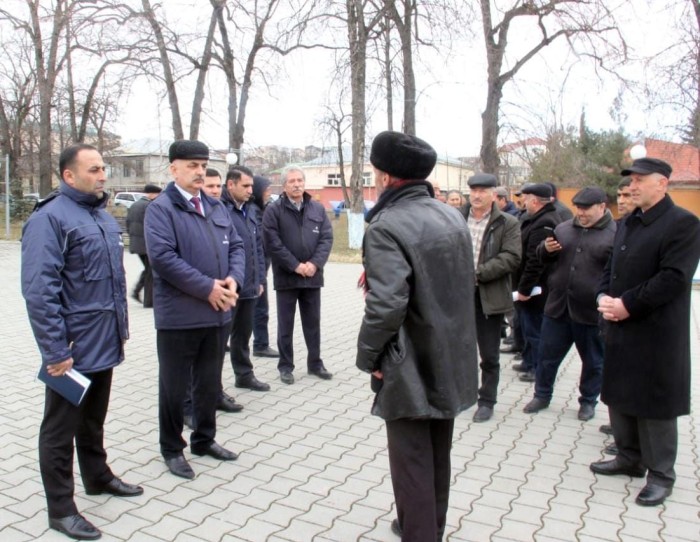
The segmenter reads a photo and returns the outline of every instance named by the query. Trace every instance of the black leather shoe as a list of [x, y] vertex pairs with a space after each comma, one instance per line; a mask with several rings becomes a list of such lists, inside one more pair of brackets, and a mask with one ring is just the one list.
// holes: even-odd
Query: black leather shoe
[[232, 413], [236, 413], [242, 411], [244, 407], [240, 404], [236, 402], [234, 398], [222, 392], [217, 404], [216, 410]]
[[593, 404], [588, 403], [584, 403], [580, 405], [577, 417], [581, 421], [588, 421], [595, 416], [595, 408]]
[[244, 388], [249, 389], [255, 391], [265, 392], [270, 390], [270, 385], [266, 383], [260, 381], [252, 374], [246, 376], [236, 380], [235, 385], [238, 388]]
[[510, 344], [500, 348], [500, 352], [503, 353], [510, 353], [514, 354], [520, 352], [520, 348], [512, 344]]
[[108, 483], [101, 487], [85, 488], [88, 495], [98, 495], [106, 493], [116, 496], [127, 497], [142, 495], [144, 491], [142, 487], [127, 483], [116, 477], [115, 477]]
[[254, 350], [253, 355], [257, 357], [279, 358], [279, 353], [275, 350], [269, 347], [268, 347], [262, 350]]
[[49, 527], [62, 533], [74, 539], [81, 540], [95, 540], [101, 538], [101, 531], [79, 514], [73, 515], [61, 518], [49, 518]]
[[512, 364], [512, 369], [515, 371], [524, 373], [528, 371], [527, 367], [522, 363], [517, 363], [513, 365]]
[[179, 455], [169, 459], [165, 459], [165, 462], [170, 472], [176, 476], [188, 479], [193, 479], [195, 476], [195, 474], [191, 467], [183, 455]]
[[619, 451], [615, 443], [613, 443], [603, 448], [603, 453], [607, 455], [611, 455], [615, 456], [618, 455]]
[[295, 380], [293, 375], [292, 372], [286, 371], [284, 371], [280, 373], [280, 378], [281, 382], [282, 382], [289, 385], [294, 384]]
[[609, 424], [604, 424], [599, 427], [599, 431], [607, 435], [612, 435], [613, 433], [612, 426]]
[[521, 374], [518, 379], [523, 382], [535, 382], [536, 380], [536, 376], [535, 371], [530, 370]]
[[402, 537], [402, 530], [399, 524], [398, 519], [394, 519], [391, 523], [391, 530], [396, 536], [401, 537]]
[[322, 366], [318, 368], [313, 370], [308, 370], [308, 374], [311, 375], [316, 376], [321, 379], [326, 380], [330, 380], [334, 376], [324, 367]]
[[493, 414], [493, 408], [485, 405], [480, 405], [477, 409], [473, 417], [473, 421], [478, 423], [482, 423], [490, 420]]
[[645, 506], [656, 506], [662, 504], [668, 496], [672, 495], [672, 487], [666, 487], [655, 484], [647, 483], [637, 496], [635, 501], [638, 505]]
[[236, 460], [239, 455], [224, 448], [214, 441], [207, 447], [202, 449], [196, 448], [191, 448], [192, 453], [199, 456], [209, 456], [222, 461]]
[[540, 411], [549, 407], [550, 402], [546, 400], [536, 397], [535, 397], [523, 408], [523, 412], [528, 413], [536, 413]]
[[519, 352], [515, 354], [512, 359], [514, 361], [523, 361], [523, 356], [522, 352]]
[[606, 475], [620, 475], [620, 474], [638, 478], [644, 477], [646, 473], [646, 469], [642, 466], [628, 465], [622, 463], [616, 458], [611, 460], [594, 462], [590, 464], [590, 470], [597, 474]]
[[190, 429], [190, 430], [194, 430], [194, 426], [193, 417], [192, 415], [184, 415], [183, 419], [184, 423], [184, 425]]

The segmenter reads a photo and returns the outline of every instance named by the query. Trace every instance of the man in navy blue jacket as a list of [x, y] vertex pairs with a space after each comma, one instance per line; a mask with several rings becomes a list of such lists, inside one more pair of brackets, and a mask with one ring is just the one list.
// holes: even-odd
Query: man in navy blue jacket
[[50, 527], [73, 538], [90, 540], [100, 538], [101, 532], [78, 513], [74, 500], [73, 454], [76, 449], [82, 480], [88, 495], [107, 493], [119, 496], [135, 496], [143, 493], [143, 488], [123, 482], [114, 475], [107, 464], [103, 440], [105, 419], [109, 402], [113, 368], [124, 360], [124, 343], [128, 338], [126, 284], [123, 263], [123, 246], [119, 224], [104, 210], [109, 197], [105, 192], [105, 167], [100, 153], [90, 145], [81, 144], [68, 147], [60, 154], [59, 165], [62, 179], [59, 189], [41, 202], [24, 227], [22, 242], [22, 290], [32, 328], [49, 378], [61, 377], [74, 368], [90, 379], [91, 384], [80, 405], [76, 406], [50, 388], [46, 388], [44, 416], [39, 435], [39, 463], [47, 501]]
[[246, 260], [245, 281], [241, 286], [237, 303], [232, 312], [232, 327], [230, 343], [230, 353], [232, 366], [235, 376], [235, 385], [239, 388], [246, 388], [256, 391], [269, 391], [270, 385], [260, 381], [256, 378], [250, 358], [249, 342], [253, 331], [254, 315], [257, 299], [262, 293], [264, 288], [265, 264], [261, 232], [258, 225], [255, 206], [248, 203], [252, 196], [253, 186], [253, 172], [245, 166], [238, 165], [230, 168], [227, 173], [225, 187], [222, 193], [222, 200], [230, 214], [232, 222], [243, 242]]
[[332, 228], [322, 204], [314, 201], [304, 189], [305, 179], [303, 171], [297, 168], [289, 167], [283, 171], [281, 176], [284, 192], [278, 200], [267, 207], [263, 219], [265, 248], [272, 261], [274, 286], [276, 291], [278, 322], [278, 346], [280, 357], [278, 365], [281, 381], [286, 384], [294, 384], [293, 333], [296, 305], [299, 304], [302, 327], [308, 352], [307, 363], [308, 373], [327, 380], [333, 377], [326, 369], [320, 356], [320, 289], [323, 285], [323, 268], [330, 254], [333, 241]]
[[209, 156], [208, 147], [197, 140], [177, 140], [169, 148], [170, 172], [174, 179], [148, 208], [145, 221], [147, 250], [154, 272], [154, 308], [159, 364], [159, 419], [161, 452], [169, 469], [174, 475], [191, 479], [195, 474], [182, 454], [186, 444], [182, 437], [183, 423], [183, 404], [191, 374], [194, 429], [190, 441], [191, 452], [197, 455], [206, 455], [222, 460], [234, 460], [238, 456], [215, 442], [216, 426], [215, 418], [225, 346], [230, 328], [231, 308], [236, 304], [240, 287], [244, 281], [245, 256], [242, 243], [231, 222], [228, 212], [221, 202], [207, 196], [201, 191]]

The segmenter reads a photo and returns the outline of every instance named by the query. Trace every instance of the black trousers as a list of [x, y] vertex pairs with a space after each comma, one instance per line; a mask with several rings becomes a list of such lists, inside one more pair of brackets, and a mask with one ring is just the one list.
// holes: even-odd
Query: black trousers
[[233, 371], [237, 379], [253, 374], [253, 366], [250, 357], [250, 351], [249, 344], [253, 329], [255, 308], [257, 302], [257, 298], [250, 299], [238, 299], [236, 306], [232, 310], [232, 324], [230, 342], [230, 358]]
[[320, 288], [299, 288], [295, 289], [276, 290], [278, 321], [278, 347], [280, 355], [278, 366], [279, 372], [291, 372], [294, 368], [293, 335], [297, 301], [299, 306], [302, 328], [308, 353], [307, 362], [307, 370], [315, 370], [324, 365], [320, 355], [320, 309], [321, 297]]
[[144, 293], [143, 298], [143, 306], [147, 308], [153, 308], [153, 280], [152, 269], [147, 255], [143, 254], [138, 254], [144, 266], [144, 268], [134, 289], [134, 291], [137, 295], [143, 288]]
[[110, 482], [115, 477], [107, 464], [107, 456], [104, 446], [104, 424], [109, 402], [112, 378], [112, 369], [84, 375], [92, 382], [81, 404], [77, 407], [49, 388], [46, 387], [44, 415], [39, 434], [39, 456], [40, 470], [46, 496], [49, 517], [58, 518], [69, 516], [78, 513], [74, 500], [73, 456], [76, 449], [82, 482], [85, 486], [98, 487]]
[[253, 351], [265, 351], [270, 345], [268, 328], [269, 318], [269, 309], [268, 290], [266, 286], [263, 293], [257, 298], [254, 311], [253, 346]]
[[484, 315], [479, 293], [477, 288], [475, 299], [475, 310], [478, 348], [481, 360], [480, 364], [481, 372], [481, 386], [478, 393], [478, 406], [484, 406], [493, 407], [497, 401], [497, 395], [500, 373], [500, 352], [499, 352], [503, 319], [503, 314]]
[[225, 326], [196, 329], [174, 330], [157, 330], [157, 347], [159, 362], [159, 418], [161, 455], [166, 459], [180, 455], [187, 444], [182, 436], [184, 422], [183, 415], [183, 406], [190, 378], [192, 385], [192, 410], [195, 426], [190, 442], [191, 446], [202, 449], [214, 442], [216, 431], [216, 409], [221, 383], [221, 374], [226, 340], [231, 326], [227, 323]]
[[624, 415], [609, 406], [609, 414], [616, 446], [618, 450], [618, 458], [625, 464], [642, 465], [648, 469], [647, 476], [647, 482], [666, 487], [673, 487], [676, 477], [674, 467], [677, 454], [678, 433], [677, 428], [677, 418], [660, 420], [641, 418]]
[[386, 422], [390, 468], [399, 524], [403, 532], [401, 542], [441, 542], [444, 533], [448, 506], [451, 468], [450, 456], [454, 425], [454, 419], [439, 420], [435, 419], [401, 419]]

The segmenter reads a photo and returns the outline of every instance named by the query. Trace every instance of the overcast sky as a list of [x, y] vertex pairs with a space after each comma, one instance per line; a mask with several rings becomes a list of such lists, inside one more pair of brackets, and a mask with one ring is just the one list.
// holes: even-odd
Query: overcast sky
[[[501, 143], [531, 136], [543, 136], [545, 127], [556, 121], [562, 124], [577, 124], [584, 106], [588, 125], [596, 130], [616, 128], [615, 123], [609, 114], [612, 103], [620, 88], [619, 82], [609, 75], [600, 81], [593, 72], [590, 64], [581, 59], [569, 71], [561, 68], [572, 59], [563, 44], [552, 46], [520, 72], [518, 79], [506, 86], [504, 98], [507, 122], [517, 126], [518, 131], [502, 130]], [[443, 155], [457, 156], [478, 155], [481, 138], [481, 115], [486, 95], [485, 77], [486, 69], [481, 36], [454, 49], [447, 60], [426, 52], [421, 53], [424, 66], [417, 66], [417, 83], [419, 94], [417, 109], [417, 132]], [[245, 137], [247, 146], [276, 145], [297, 147], [332, 145], [332, 141], [324, 138], [318, 126], [327, 97], [332, 66], [326, 54], [320, 51], [306, 51], [287, 58], [284, 72], [278, 73], [270, 97], [266, 89], [255, 87], [248, 108]], [[137, 84], [123, 109], [118, 131], [125, 141], [145, 137], [172, 140], [171, 122], [166, 100], [159, 100], [152, 84], [142, 82]], [[645, 10], [646, 0], [632, 0], [620, 18], [626, 38], [639, 57], [674, 39], [672, 21], [661, 17], [659, 10]], [[214, 148], [223, 148], [227, 145], [226, 98], [223, 85], [212, 84], [209, 89], [201, 139]], [[669, 110], [645, 111], [645, 105], [628, 92], [625, 96], [626, 131], [632, 136], [651, 136], [659, 134], [661, 124], [668, 121]], [[386, 128], [385, 113], [376, 113], [369, 119], [368, 137]], [[638, 63], [623, 70], [626, 76], [641, 79], [645, 76]], [[181, 106], [184, 116], [189, 110], [190, 97], [181, 92]], [[395, 108], [395, 118], [401, 118], [401, 105]], [[515, 35], [510, 40], [512, 46], [519, 47]], [[183, 116], [187, 131], [188, 117]]]

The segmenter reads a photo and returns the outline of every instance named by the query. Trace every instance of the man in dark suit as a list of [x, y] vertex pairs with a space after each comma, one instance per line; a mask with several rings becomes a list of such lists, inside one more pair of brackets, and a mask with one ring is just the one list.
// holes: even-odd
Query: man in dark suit
[[323, 270], [331, 251], [333, 240], [332, 228], [324, 207], [305, 192], [305, 175], [299, 168], [291, 167], [283, 171], [282, 176], [284, 192], [278, 200], [267, 207], [263, 219], [263, 233], [266, 250], [272, 261], [274, 287], [276, 291], [278, 322], [278, 348], [280, 356], [278, 366], [281, 381], [286, 384], [294, 384], [293, 328], [297, 302], [299, 306], [303, 333], [308, 351], [307, 362], [307, 373], [328, 381], [333, 375], [326, 369], [320, 356], [320, 335], [321, 289], [324, 283]]
[[161, 188], [152, 184], [146, 184], [143, 190], [146, 196], [137, 201], [129, 208], [126, 221], [127, 231], [129, 235], [129, 247], [130, 253], [138, 255], [144, 265], [144, 269], [141, 274], [133, 291], [132, 296], [136, 301], [141, 301], [140, 294], [142, 288], [144, 292], [143, 305], [146, 308], [152, 308], [153, 304], [153, 281], [152, 272], [148, 258], [145, 241], [144, 230], [144, 224], [146, 209], [149, 203], [161, 193]]
[[607, 264], [598, 295], [598, 308], [608, 325], [606, 331], [602, 399], [608, 406], [618, 455], [612, 460], [595, 462], [590, 465], [591, 471], [604, 475], [622, 474], [637, 477], [646, 477], [646, 484], [636, 498], [637, 505], [658, 506], [671, 494], [675, 479], [674, 465], [677, 453], [677, 417], [690, 413], [690, 311], [692, 278], [700, 257], [700, 222], [695, 215], [675, 205], [667, 193], [672, 167], [660, 159], [644, 158], [636, 160], [621, 175], [630, 175], [630, 191], [635, 210], [619, 224], [611, 257]]

